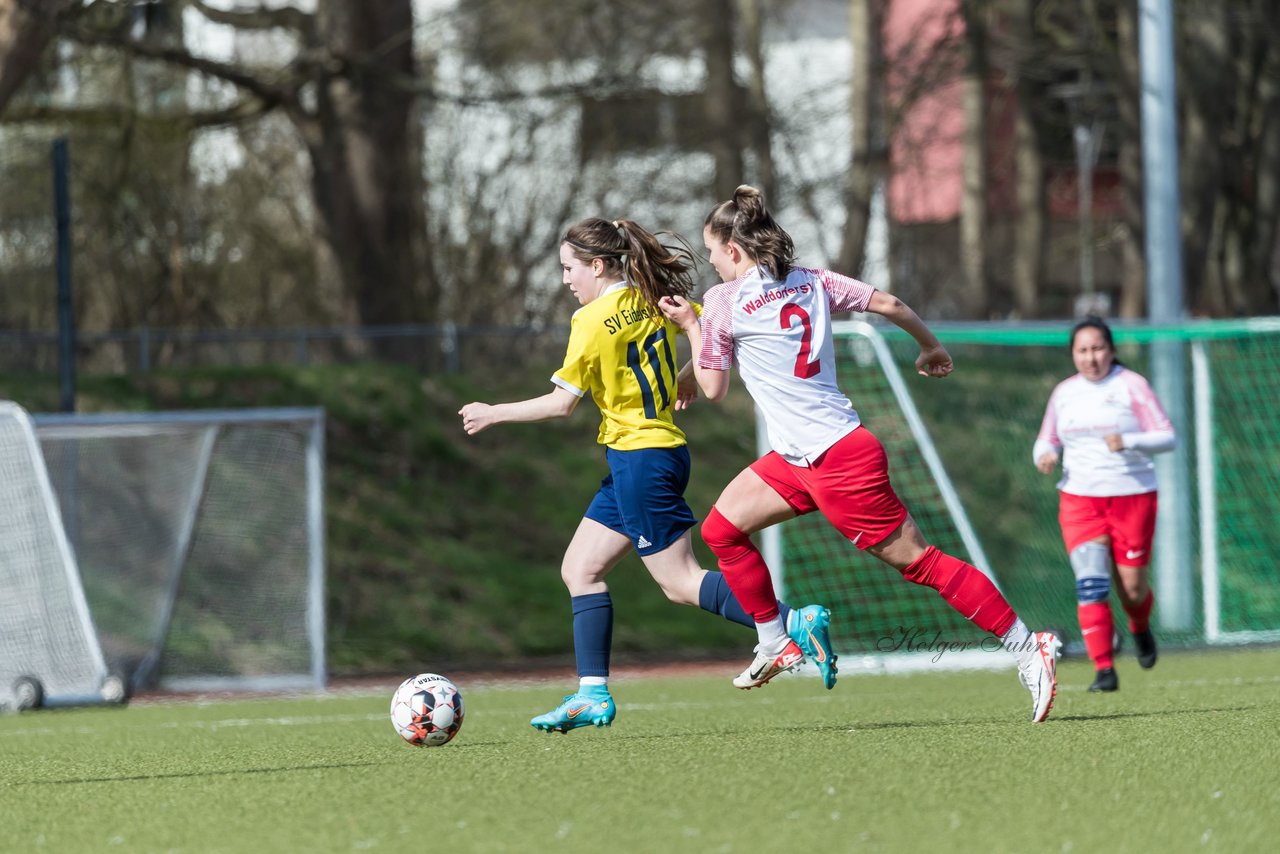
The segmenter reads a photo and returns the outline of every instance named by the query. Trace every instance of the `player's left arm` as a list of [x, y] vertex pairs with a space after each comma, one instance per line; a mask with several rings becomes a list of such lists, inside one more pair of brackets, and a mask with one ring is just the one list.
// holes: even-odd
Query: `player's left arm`
[[1131, 450], [1152, 454], [1172, 451], [1176, 445], [1176, 434], [1172, 424], [1151, 387], [1142, 376], [1127, 370], [1124, 375], [1129, 385], [1131, 410], [1138, 422], [1139, 430], [1134, 432], [1110, 434], [1104, 437], [1109, 450], [1116, 452]]
[[867, 310], [882, 316], [911, 335], [922, 351], [915, 361], [917, 372], [920, 376], [942, 378], [950, 374], [954, 367], [951, 357], [938, 339], [919, 316], [904, 302], [895, 296], [876, 290], [868, 302]]
[[558, 384], [547, 394], [526, 400], [493, 405], [480, 402], [469, 403], [459, 410], [465, 432], [469, 435], [474, 435], [496, 424], [511, 422], [536, 422], [566, 417], [574, 411], [581, 398]]
[[678, 411], [686, 409], [695, 402], [698, 396], [698, 386], [692, 358], [680, 369], [677, 375], [677, 394], [674, 409]]
[[[694, 351], [691, 356], [679, 370], [676, 377], [676, 400], [673, 408], [678, 411], [686, 409], [696, 401], [699, 395], [699, 389], [696, 376], [693, 356], [697, 356]], [[698, 302], [688, 301], [697, 316], [701, 317], [702, 307]], [[684, 345], [680, 345], [681, 349], [691, 346], [686, 335]]]

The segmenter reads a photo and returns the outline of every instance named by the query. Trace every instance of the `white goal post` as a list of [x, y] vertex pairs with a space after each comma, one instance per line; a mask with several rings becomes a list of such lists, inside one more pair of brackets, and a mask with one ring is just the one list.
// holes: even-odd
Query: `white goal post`
[[0, 400], [0, 708], [19, 708], [34, 705], [102, 701], [108, 670], [86, 603], [83, 587], [29, 415], [15, 403]]
[[42, 476], [57, 503], [63, 535], [106, 669], [122, 678], [129, 690], [270, 690], [320, 688], [325, 684], [324, 537], [323, 502], [324, 410], [299, 408], [33, 416]]

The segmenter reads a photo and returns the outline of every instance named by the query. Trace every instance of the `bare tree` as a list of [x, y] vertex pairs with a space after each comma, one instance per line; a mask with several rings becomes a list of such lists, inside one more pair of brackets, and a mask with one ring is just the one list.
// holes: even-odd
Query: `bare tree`
[[298, 101], [289, 108], [303, 132], [313, 167], [313, 189], [328, 239], [359, 306], [361, 321], [374, 324], [437, 319], [438, 295], [425, 260], [421, 130], [417, 101], [391, 84], [414, 79], [417, 72], [413, 46], [413, 14], [411, 0], [382, 0], [378, 2], [323, 0], [318, 4], [313, 44], [323, 47], [343, 73], [317, 76], [315, 111], [303, 111]]
[[319, 0], [314, 15], [289, 6], [220, 10], [197, 0], [187, 0], [209, 20], [247, 32], [275, 31], [293, 35], [300, 48], [284, 66], [265, 68], [209, 59], [192, 53], [184, 45], [158, 44], [134, 38], [119, 15], [72, 27], [67, 34], [82, 43], [117, 48], [128, 54], [180, 66], [233, 84], [245, 98], [229, 112], [246, 113], [280, 110], [294, 123], [310, 157], [313, 194], [323, 239], [331, 250], [358, 321], [369, 325], [434, 320], [438, 293], [424, 258], [420, 127], [414, 88], [421, 84], [413, 52], [412, 0]]
[[22, 84], [37, 66], [44, 51], [56, 34], [60, 19], [72, 6], [75, 0], [0, 0], [0, 114]]
[[[6, 131], [45, 121], [28, 138], [87, 127], [115, 152], [78, 150], [86, 167], [78, 180], [97, 197], [81, 209], [95, 227], [97, 295], [115, 301], [102, 322], [243, 323], [281, 301], [308, 306], [299, 316], [375, 324], [439, 320], [537, 322], [564, 309], [546, 259], [565, 220], [583, 212], [608, 213], [622, 200], [687, 225], [690, 189], [723, 198], [745, 180], [803, 211], [835, 265], [856, 275], [862, 268], [872, 195], [888, 168], [890, 138], [897, 169], [935, 168], [932, 146], [964, 143], [963, 202], [941, 221], [927, 169], [917, 169], [917, 208], [890, 225], [894, 283], [920, 307], [940, 315], [984, 316], [1007, 305], [1024, 318], [1062, 309], [1076, 236], [1049, 217], [1048, 183], [1069, 173], [1071, 157], [1058, 90], [1087, 70], [1108, 123], [1100, 174], [1123, 182], [1121, 213], [1091, 236], [1099, 254], [1099, 288], [1118, 293], [1117, 314], [1139, 317], [1145, 304], [1136, 11], [1132, 0], [959, 0], [915, 32], [881, 34], [885, 0], [845, 0], [854, 65], [848, 101], [836, 104], [825, 84], [789, 104], [786, 125], [776, 123], [768, 101], [793, 81], [766, 81], [767, 27], [787, 9], [758, 0], [610, 0], [472, 0], [415, 22], [413, 0], [317, 0], [314, 13], [259, 0], [258, 6], [185, 0], [144, 6], [196, 12], [241, 34], [234, 59], [213, 60], [185, 41], [138, 37], [136, 3], [0, 0], [0, 108], [29, 74], [53, 91], [41, 47], [56, 33], [88, 48], [60, 52], [60, 61], [116, 63], [120, 85], [140, 97], [82, 106], [21, 94], [5, 111]], [[1231, 5], [1191, 0], [1179, 5], [1187, 291], [1195, 310], [1213, 314], [1276, 310], [1280, 230], [1280, 51], [1280, 5], [1254, 0]], [[214, 187], [193, 180], [192, 141], [209, 127], [228, 127], [235, 140], [270, 136], [270, 162], [298, 161], [281, 178], [257, 163]], [[144, 81], [166, 74], [182, 88], [199, 76], [226, 97], [161, 109]], [[853, 135], [847, 166], [812, 168], [812, 137], [849, 118]], [[216, 207], [231, 198], [251, 207], [254, 182], [290, 199], [236, 223]], [[256, 281], [258, 313], [222, 300]], [[291, 47], [271, 53], [242, 48], [266, 33]], [[252, 247], [251, 264], [209, 237], [211, 232]], [[279, 264], [290, 270], [247, 278], [243, 270]], [[501, 126], [504, 136], [481, 143], [468, 134]], [[270, 254], [271, 223], [279, 223], [280, 252]], [[324, 280], [307, 299], [298, 281]], [[715, 162], [714, 188], [703, 170], [707, 153]], [[1008, 263], [991, 264], [1008, 237]], [[236, 275], [201, 266], [223, 260]], [[8, 175], [8, 211], [17, 209]], [[44, 192], [32, 177], [30, 199]]]
[[1181, 75], [1182, 131], [1183, 232], [1188, 303], [1197, 311], [1232, 315], [1276, 311], [1277, 303], [1269, 262], [1275, 243], [1280, 156], [1276, 111], [1280, 103], [1280, 61], [1273, 46], [1280, 29], [1280, 14], [1272, 4], [1253, 3], [1234, 6], [1192, 1], [1181, 10], [1187, 22], [1182, 28], [1180, 65], [1196, 73]]
[[1103, 55], [1114, 57], [1114, 62], [1104, 68], [1103, 76], [1110, 84], [1114, 93], [1118, 126], [1117, 166], [1121, 184], [1121, 211], [1116, 234], [1120, 254], [1119, 297], [1115, 309], [1117, 316], [1131, 318], [1142, 316], [1145, 310], [1145, 268], [1143, 198], [1143, 180], [1140, 107], [1140, 67], [1138, 53], [1137, 9], [1135, 3], [1120, 2], [1115, 5], [1115, 44]]
[[1011, 262], [1011, 286], [1014, 310], [1023, 319], [1037, 316], [1047, 225], [1045, 194], [1045, 173], [1034, 113], [1036, 93], [1028, 72], [1033, 47], [1032, 24], [1032, 4], [1024, 0], [1008, 0], [1004, 14], [1010, 25], [1010, 41], [1005, 77], [1013, 82], [1016, 95], [1015, 133], [1016, 209], [1013, 227], [1013, 252]]
[[[890, 259], [895, 290], [919, 309], [936, 316], [967, 316], [973, 308], [968, 297], [968, 285], [960, 259], [959, 210], [950, 209], [950, 194], [941, 205], [934, 200], [931, 170], [938, 165], [937, 151], [963, 146], [963, 129], [955, 119], [955, 110], [964, 106], [957, 99], [969, 52], [959, 7], [927, 8], [921, 4], [903, 13], [896, 35], [891, 32], [895, 6], [886, 11], [885, 64], [885, 134], [891, 148], [889, 158]], [[948, 174], [947, 180], [962, 180], [963, 176]], [[903, 188], [915, 194], [909, 198]]]
[[743, 99], [741, 90], [734, 76], [733, 67], [735, 51], [734, 24], [736, 17], [733, 0], [707, 0], [696, 5], [700, 11], [700, 26], [707, 78], [704, 96], [707, 143], [715, 162], [714, 194], [717, 201], [730, 198], [734, 190], [744, 179], [744, 165], [740, 126]]
[[771, 145], [772, 119], [767, 96], [765, 61], [763, 45], [765, 24], [761, 0], [736, 0], [743, 29], [743, 47], [750, 71], [746, 93], [746, 101], [749, 108], [748, 136], [747, 145], [753, 156], [757, 182], [773, 205], [777, 205], [778, 183]]
[[1222, 203], [1223, 181], [1226, 167], [1224, 138], [1232, 124], [1232, 104], [1230, 99], [1222, 97], [1234, 72], [1232, 50], [1227, 29], [1227, 12], [1220, 3], [1200, 4], [1199, 24], [1186, 34], [1182, 42], [1182, 62], [1197, 69], [1195, 82], [1187, 81], [1181, 99], [1183, 103], [1180, 154], [1183, 219], [1182, 231], [1186, 290], [1191, 303], [1202, 302], [1213, 313], [1229, 312], [1238, 307], [1238, 295], [1229, 294], [1230, 280], [1220, 276], [1221, 266], [1209, 263], [1211, 253], [1220, 254], [1225, 237], [1222, 220], [1214, 215]]
[[1255, 151], [1255, 218], [1244, 242], [1243, 283], [1247, 304], [1254, 313], [1280, 313], [1280, 266], [1273, 262], [1280, 247], [1280, 53], [1272, 47], [1280, 37], [1280, 10], [1273, 4], [1255, 4], [1261, 14], [1260, 25], [1253, 30], [1256, 41], [1250, 53], [1257, 65], [1256, 90], [1249, 125]]
[[990, 311], [990, 296], [987, 272], [988, 213], [987, 203], [988, 187], [987, 169], [988, 155], [987, 138], [988, 134], [986, 89], [989, 77], [986, 18], [988, 9], [987, 0], [961, 0], [967, 55], [961, 79], [964, 122], [963, 188], [961, 198], [959, 249], [965, 288], [962, 304], [968, 316], [983, 317]]
[[850, 164], [845, 176], [843, 200], [847, 216], [836, 264], [836, 268], [856, 276], [863, 266], [874, 190], [885, 174], [887, 154], [882, 118], [883, 66], [881, 51], [879, 4], [871, 0], [850, 0], [848, 30], [852, 56], [849, 108], [852, 131]]

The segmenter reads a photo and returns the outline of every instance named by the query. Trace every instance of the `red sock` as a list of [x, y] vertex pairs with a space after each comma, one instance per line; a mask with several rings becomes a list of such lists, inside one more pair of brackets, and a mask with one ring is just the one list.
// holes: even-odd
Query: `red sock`
[[1139, 604], [1132, 606], [1125, 605], [1125, 610], [1129, 617], [1128, 625], [1131, 633], [1135, 634], [1144, 632], [1149, 629], [1150, 616], [1154, 602], [1153, 592], [1149, 590], [1146, 598]]
[[968, 620], [986, 632], [1002, 638], [1016, 620], [1016, 614], [989, 578], [975, 567], [940, 551], [935, 546], [929, 546], [919, 558], [902, 571], [904, 577], [915, 583], [931, 587], [939, 592], [947, 603]]
[[1112, 611], [1108, 602], [1078, 603], [1078, 617], [1087, 653], [1097, 670], [1113, 667], [1113, 633], [1114, 629]]
[[756, 623], [766, 622], [779, 616], [778, 603], [768, 568], [761, 554], [749, 537], [721, 515], [714, 505], [702, 525], [702, 537], [717, 558], [718, 564], [737, 601]]

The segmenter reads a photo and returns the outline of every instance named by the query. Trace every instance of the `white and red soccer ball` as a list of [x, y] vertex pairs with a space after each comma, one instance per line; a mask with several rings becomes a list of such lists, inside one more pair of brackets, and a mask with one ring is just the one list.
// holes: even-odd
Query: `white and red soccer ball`
[[392, 698], [390, 716], [397, 733], [408, 743], [417, 746], [439, 746], [447, 743], [457, 734], [463, 722], [464, 714], [463, 698], [457, 687], [446, 677], [432, 673], [424, 673], [405, 680], [397, 689]]

